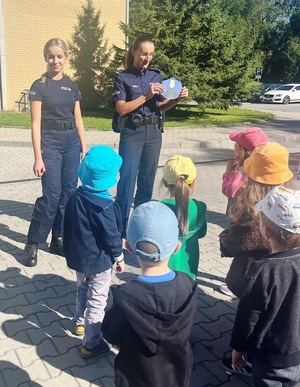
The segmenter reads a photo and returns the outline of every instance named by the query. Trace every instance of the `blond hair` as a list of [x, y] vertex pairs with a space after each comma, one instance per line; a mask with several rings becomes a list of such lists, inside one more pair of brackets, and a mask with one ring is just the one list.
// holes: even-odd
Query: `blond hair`
[[175, 198], [175, 212], [178, 222], [179, 228], [179, 232], [180, 236], [186, 236], [188, 233], [188, 227], [189, 205], [189, 201], [192, 189], [193, 189], [195, 184], [195, 179], [192, 184], [187, 184], [183, 175], [178, 176], [176, 185], [172, 184], [168, 184], [165, 179], [162, 179], [162, 184], [169, 190], [170, 196]]
[[[49, 49], [54, 46], [56, 46], [64, 51], [65, 56], [67, 57], [68, 55], [68, 49], [66, 44], [62, 39], [58, 38], [53, 38], [49, 40], [48, 40], [44, 47], [43, 52], [44, 58], [47, 63], [47, 58], [49, 53]], [[47, 65], [47, 70], [41, 77], [41, 83], [45, 83], [46, 77], [48, 71], [48, 67]]]
[[[253, 217], [257, 216], [257, 214], [254, 210], [254, 206], [261, 200], [265, 197], [268, 192], [276, 186], [278, 186], [278, 184], [273, 185], [260, 183], [255, 181], [249, 177], [246, 186], [242, 188], [237, 196], [236, 202], [231, 211], [231, 213], [235, 219], [239, 219], [247, 215]], [[291, 180], [289, 181], [279, 185], [281, 185], [287, 188], [293, 188], [293, 184]]]
[[239, 156], [239, 160], [237, 160], [236, 164], [236, 168], [242, 167], [245, 160], [251, 155], [252, 151], [249, 150], [243, 147], [241, 144], [237, 143], [239, 146], [239, 150], [238, 154]]

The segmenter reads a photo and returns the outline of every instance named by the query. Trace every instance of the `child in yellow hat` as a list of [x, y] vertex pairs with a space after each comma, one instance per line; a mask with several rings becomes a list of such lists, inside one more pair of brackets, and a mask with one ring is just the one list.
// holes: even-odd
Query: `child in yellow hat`
[[177, 217], [179, 225], [179, 233], [182, 246], [180, 250], [171, 256], [169, 263], [171, 269], [187, 273], [194, 279], [197, 275], [200, 256], [199, 245], [198, 239], [206, 236], [207, 226], [207, 222], [206, 217], [207, 207], [204, 202], [191, 198], [196, 178], [196, 167], [190, 158], [179, 155], [175, 155], [166, 162], [163, 168], [163, 176], [162, 183], [169, 190], [170, 198], [161, 201], [173, 210]]

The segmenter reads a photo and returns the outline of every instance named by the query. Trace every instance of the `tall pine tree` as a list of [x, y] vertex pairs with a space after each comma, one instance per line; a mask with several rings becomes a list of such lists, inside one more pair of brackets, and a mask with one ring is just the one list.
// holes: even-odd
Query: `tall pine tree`
[[132, 42], [135, 36], [141, 32], [148, 33], [154, 38], [156, 54], [152, 65], [159, 67], [165, 78], [174, 77], [189, 87], [191, 97], [201, 104], [223, 107], [228, 107], [234, 99], [245, 90], [253, 70], [253, 55], [252, 51], [253, 45], [246, 32], [246, 23], [241, 19], [237, 22], [233, 23], [232, 19], [220, 8], [218, 0], [207, 1], [203, 0], [150, 0], [142, 3], [138, 0], [131, 0], [130, 6], [130, 26], [123, 25], [122, 28]]
[[81, 105], [84, 110], [95, 110], [106, 103], [107, 97], [105, 90], [106, 81], [106, 75], [105, 68], [107, 67], [109, 59], [108, 43], [104, 36], [105, 25], [100, 26], [100, 11], [95, 9], [92, 0], [86, 0], [86, 2], [82, 7], [82, 11], [77, 16], [78, 22], [72, 35], [72, 40], [68, 42], [70, 50], [70, 62], [71, 66], [74, 70], [74, 78], [78, 85], [82, 95], [82, 101]]

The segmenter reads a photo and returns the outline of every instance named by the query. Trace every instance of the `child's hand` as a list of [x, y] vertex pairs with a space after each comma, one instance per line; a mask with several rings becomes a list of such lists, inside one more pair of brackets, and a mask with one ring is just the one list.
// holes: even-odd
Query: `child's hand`
[[233, 350], [232, 353], [232, 362], [233, 366], [238, 368], [240, 369], [244, 367], [245, 367], [246, 363], [245, 356], [244, 357], [244, 352], [239, 352], [235, 350]]
[[116, 270], [119, 274], [120, 273], [124, 272], [125, 268], [125, 263], [124, 259], [121, 261], [116, 263]]

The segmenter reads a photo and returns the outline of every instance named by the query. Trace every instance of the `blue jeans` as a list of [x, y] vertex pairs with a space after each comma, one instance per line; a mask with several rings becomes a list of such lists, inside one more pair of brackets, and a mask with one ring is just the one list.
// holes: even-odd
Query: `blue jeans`
[[85, 329], [85, 334], [83, 340], [83, 344], [89, 351], [98, 345], [102, 339], [101, 324], [103, 320], [105, 312], [105, 308], [107, 303], [108, 294], [111, 282], [111, 274], [112, 270], [109, 269], [101, 273], [91, 274], [76, 272], [77, 280], [76, 306], [75, 321], [75, 325], [83, 325]]
[[46, 171], [42, 177], [42, 196], [36, 200], [31, 222], [28, 233], [28, 243], [45, 243], [51, 229], [53, 236], [58, 237], [63, 236], [63, 226], [65, 207], [70, 196], [76, 190], [78, 181], [78, 168], [80, 160], [80, 141], [76, 128], [69, 130], [42, 130], [42, 156]]
[[122, 157], [123, 161], [120, 171], [120, 179], [118, 183], [116, 199], [121, 211], [123, 226], [123, 231], [122, 236], [125, 236], [125, 232], [127, 226], [130, 209], [133, 201], [135, 185], [137, 180], [137, 189], [134, 202], [134, 207], [151, 200], [156, 173], [159, 159], [162, 141], [162, 136], [161, 131], [152, 124], [142, 125], [137, 130], [126, 128], [120, 133], [119, 155]]
[[300, 365], [286, 368], [277, 369], [272, 367], [267, 364], [254, 359], [252, 359], [253, 371], [253, 378], [254, 386], [259, 387], [300, 387]]

